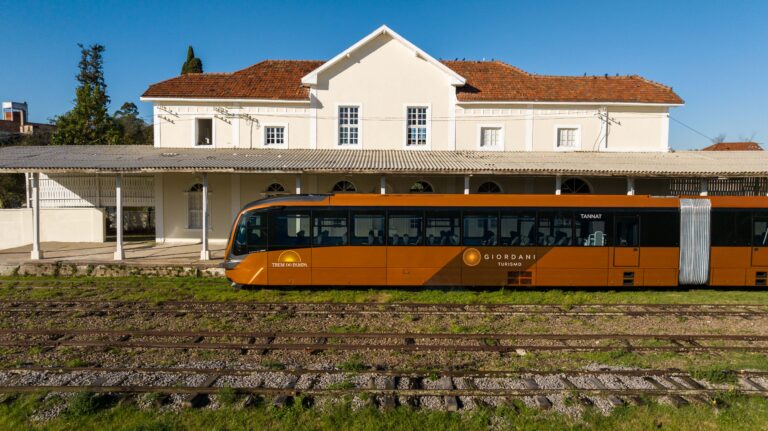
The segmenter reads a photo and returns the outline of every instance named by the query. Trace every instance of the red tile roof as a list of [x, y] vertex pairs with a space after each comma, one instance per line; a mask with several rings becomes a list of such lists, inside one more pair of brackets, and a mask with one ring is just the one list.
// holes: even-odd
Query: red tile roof
[[707, 147], [702, 150], [705, 151], [763, 151], [763, 149], [758, 143], [754, 142], [720, 142]]
[[[684, 102], [671, 88], [637, 76], [557, 76], [535, 75], [499, 61], [443, 61], [444, 64], [467, 79], [466, 85], [457, 89], [458, 101], [539, 101], [653, 103], [679, 104]], [[301, 85], [301, 78], [325, 62], [321, 61], [267, 60], [233, 73], [212, 73], [183, 75], [151, 85], [142, 97], [221, 98], [246, 98], [289, 100], [306, 100], [309, 96], [307, 88]]]

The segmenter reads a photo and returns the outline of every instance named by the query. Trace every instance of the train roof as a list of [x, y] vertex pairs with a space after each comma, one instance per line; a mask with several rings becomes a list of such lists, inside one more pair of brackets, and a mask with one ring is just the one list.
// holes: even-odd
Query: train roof
[[350, 194], [326, 194], [292, 195], [265, 198], [251, 202], [243, 207], [242, 210], [275, 206], [347, 206], [362, 207], [369, 206], [402, 207], [495, 207], [503, 206], [520, 207], [601, 208], [679, 208], [681, 199], [709, 199], [713, 208], [768, 208], [768, 197], [759, 196], [753, 197], [718, 196], [662, 197], [643, 195], [602, 195], [586, 194], [582, 195], [494, 194], [368, 194], [348, 193]]

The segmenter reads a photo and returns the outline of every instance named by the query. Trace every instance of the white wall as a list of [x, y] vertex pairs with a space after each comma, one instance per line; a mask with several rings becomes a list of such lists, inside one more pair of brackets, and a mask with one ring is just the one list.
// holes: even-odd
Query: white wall
[[428, 106], [428, 121], [432, 119], [429, 132], [432, 150], [453, 150], [449, 141], [449, 119], [451, 95], [455, 93], [455, 88], [450, 84], [448, 75], [427, 61], [416, 56], [413, 51], [388, 35], [380, 35], [367, 45], [362, 47], [320, 75], [316, 91], [319, 108], [317, 112], [317, 148], [338, 148], [337, 120], [339, 105], [361, 105], [361, 115], [363, 119], [362, 135], [362, 149], [404, 149], [406, 136], [405, 116], [407, 106]]
[[[41, 209], [40, 234], [42, 242], [105, 242], [105, 215], [102, 210], [93, 208], [45, 209]], [[0, 214], [0, 249], [12, 248], [32, 244], [32, 209], [1, 209]]]

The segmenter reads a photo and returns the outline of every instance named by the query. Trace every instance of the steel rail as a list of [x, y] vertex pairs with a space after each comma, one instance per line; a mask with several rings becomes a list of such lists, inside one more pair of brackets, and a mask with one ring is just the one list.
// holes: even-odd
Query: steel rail
[[[67, 346], [76, 347], [184, 349], [238, 350], [245, 352], [252, 350], [269, 351], [359, 351], [363, 350], [495, 352], [499, 353], [527, 351], [613, 351], [619, 348], [639, 352], [663, 351], [680, 352], [742, 351], [755, 352], [768, 352], [768, 336], [756, 335], [626, 334], [463, 334], [439, 333], [435, 334], [407, 333], [252, 332], [198, 331], [103, 330], [53, 329], [14, 329], [2, 328], [0, 335], [23, 335], [23, 339], [0, 340], [0, 346], [11, 347], [45, 346], [50, 347]], [[699, 341], [718, 341], [763, 342], [765, 345], [701, 345]], [[629, 340], [655, 340], [670, 342], [668, 346], [632, 345]], [[476, 341], [476, 344], [455, 344], [416, 343], [416, 340]], [[231, 338], [247, 338], [249, 342], [211, 342], [206, 339], [222, 337]], [[575, 341], [597, 341], [614, 340], [621, 344], [613, 345], [593, 343], [582, 345], [568, 344]], [[104, 335], [121, 339], [78, 340], [74, 337]], [[135, 339], [142, 338], [194, 338], [193, 341], [177, 340], [163, 341]], [[526, 340], [529, 344], [500, 344], [501, 340]], [[530, 344], [532, 340], [560, 342], [552, 345]], [[29, 336], [48, 335], [48, 339], [34, 340]], [[312, 342], [297, 341], [311, 338]], [[378, 344], [365, 341], [384, 341]], [[342, 340], [330, 344], [328, 340]], [[363, 341], [360, 345], [349, 341]], [[256, 341], [265, 338], [265, 343]], [[400, 341], [394, 344], [391, 340]]]
[[[241, 394], [303, 396], [334, 396], [368, 394], [372, 395], [422, 397], [428, 396], [463, 397], [504, 397], [543, 396], [555, 394], [579, 394], [595, 396], [613, 395], [618, 396], [684, 396], [707, 395], [715, 396], [722, 395], [724, 390], [716, 389], [603, 389], [560, 388], [548, 389], [388, 389], [353, 388], [341, 389], [304, 389], [245, 387], [209, 387], [205, 386], [189, 387], [157, 386], [0, 386], [0, 393], [68, 392], [119, 393], [205, 394], [214, 394], [232, 390]], [[747, 395], [768, 396], [768, 390], [746, 389], [734, 389], [732, 393]]]
[[[0, 368], [0, 373], [27, 373], [31, 372], [48, 373], [122, 373], [126, 372], [141, 373], [193, 374], [204, 375], [237, 376], [246, 376], [260, 373], [264, 374], [269, 373], [295, 376], [310, 375], [336, 374], [351, 375], [367, 375], [418, 378], [431, 378], [436, 374], [436, 370], [369, 370], [355, 371], [316, 369], [308, 369], [304, 368], [291, 370], [247, 369], [223, 368], [167, 367], [101, 367], [97, 366], [71, 367], [43, 366], [25, 366], [10, 368]], [[676, 369], [610, 369], [588, 370], [579, 369], [573, 370], [532, 370], [521, 369], [513, 371], [495, 370], [439, 370], [439, 376], [448, 377], [495, 378], [518, 378], [522, 376], [606, 376], [641, 377], [645, 376], [662, 377], [690, 377], [690, 373]], [[733, 375], [748, 377], [768, 377], [768, 371], [733, 370]]]

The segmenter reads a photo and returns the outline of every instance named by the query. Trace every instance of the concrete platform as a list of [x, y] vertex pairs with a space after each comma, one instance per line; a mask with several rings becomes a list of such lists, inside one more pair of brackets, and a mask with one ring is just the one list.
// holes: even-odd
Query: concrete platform
[[30, 260], [31, 245], [16, 248], [0, 250], [0, 275], [116, 276], [142, 275], [153, 276], [223, 276], [223, 271], [218, 265], [223, 262], [224, 244], [210, 245], [211, 261], [200, 261], [200, 244], [158, 244], [152, 241], [124, 242], [125, 259], [121, 261], [114, 261], [115, 243], [73, 243], [51, 242], [40, 244], [44, 259], [37, 261]]

